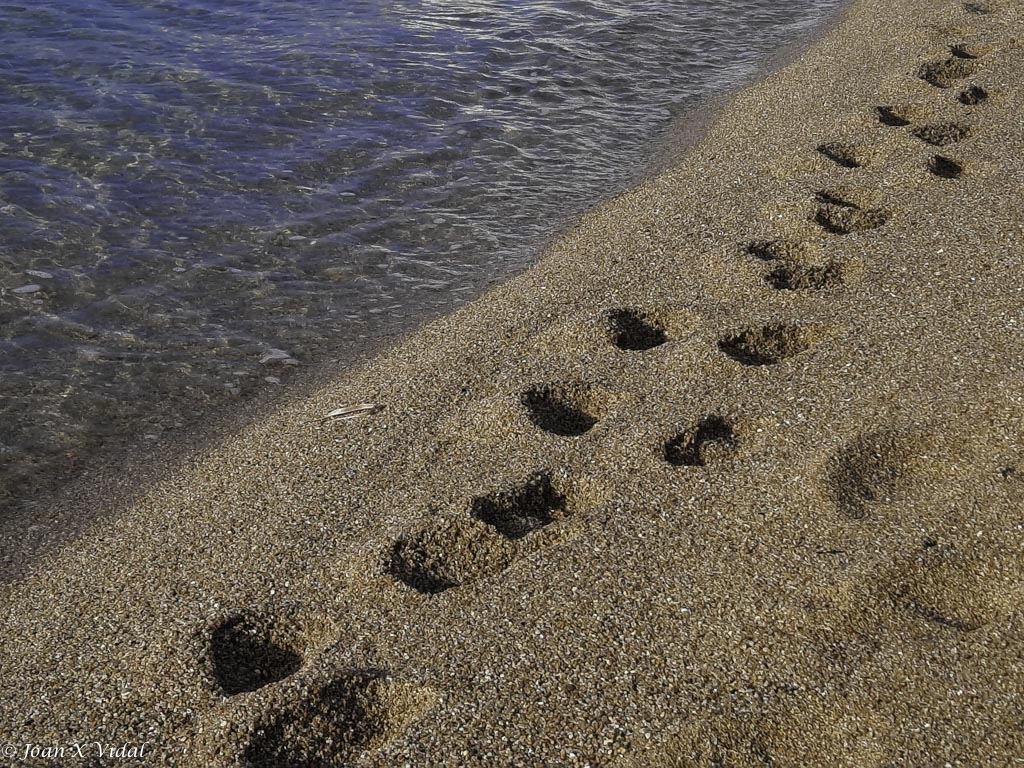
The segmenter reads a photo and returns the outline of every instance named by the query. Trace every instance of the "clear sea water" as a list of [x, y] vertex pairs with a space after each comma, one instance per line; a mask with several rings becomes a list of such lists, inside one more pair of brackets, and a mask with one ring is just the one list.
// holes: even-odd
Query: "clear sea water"
[[197, 428], [199, 416], [267, 388], [285, 386], [296, 369], [346, 357], [466, 301], [488, 283], [525, 267], [557, 227], [632, 180], [670, 126], [696, 104], [750, 81], [775, 51], [820, 29], [844, 0], [0, 0], [0, 507], [16, 505], [70, 476], [115, 443], [158, 446], [171, 432]]

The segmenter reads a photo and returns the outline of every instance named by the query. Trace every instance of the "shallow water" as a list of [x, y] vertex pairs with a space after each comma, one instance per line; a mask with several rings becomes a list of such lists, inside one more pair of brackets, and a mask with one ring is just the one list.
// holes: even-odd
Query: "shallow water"
[[290, 372], [400, 332], [464, 301], [486, 284], [523, 268], [557, 226], [632, 179], [672, 120], [698, 102], [749, 81], [774, 51], [819, 27], [843, 0], [566, 0], [326, 2], [322, 0], [45, 0], [0, 2], [0, 470], [0, 502], [24, 500], [63, 477], [106, 443], [139, 438], [156, 446], [167, 431], [188, 426], [206, 409], [286, 381]]

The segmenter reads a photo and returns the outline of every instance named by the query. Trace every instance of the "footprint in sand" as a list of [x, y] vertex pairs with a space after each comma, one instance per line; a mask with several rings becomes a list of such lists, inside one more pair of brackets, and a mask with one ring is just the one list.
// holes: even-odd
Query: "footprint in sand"
[[823, 190], [816, 195], [819, 205], [814, 217], [815, 222], [831, 234], [843, 235], [875, 229], [887, 224], [891, 214], [888, 210], [872, 205], [871, 195], [865, 192], [850, 190]]
[[796, 291], [813, 290], [821, 290], [836, 287], [844, 283], [846, 270], [842, 264], [833, 261], [825, 265], [809, 265], [785, 264], [775, 268], [766, 276], [765, 281], [772, 287], [778, 290], [792, 290]]
[[809, 239], [792, 239], [784, 238], [776, 240], [766, 240], [752, 241], [746, 245], [746, 252], [750, 255], [763, 261], [773, 262], [778, 261], [802, 264], [811, 264], [819, 262], [823, 251], [823, 244], [821, 240]]
[[[521, 394], [520, 401], [530, 421], [544, 431], [563, 437], [575, 437], [583, 435], [590, 431], [604, 414], [609, 400], [608, 393], [601, 389], [582, 382], [555, 382], [535, 385]], [[641, 332], [646, 340], [651, 341], [658, 332], [652, 328], [649, 332]], [[639, 344], [642, 340], [639, 334], [630, 339]]]
[[776, 322], [761, 326], [752, 326], [722, 338], [718, 344], [720, 350], [731, 358], [745, 365], [754, 366], [773, 365], [807, 351], [822, 341], [828, 334], [827, 327], [820, 325], [799, 325]]
[[937, 537], [925, 537], [919, 550], [899, 565], [889, 584], [888, 592], [897, 605], [924, 620], [945, 628], [963, 632], [973, 632], [997, 620], [1015, 602], [1014, 593], [1020, 582], [1019, 567], [1006, 567], [1011, 558], [1003, 557], [971, 542], [968, 550], [948, 541], [942, 541]]
[[950, 45], [950, 51], [953, 56], [960, 59], [971, 60], [979, 59], [991, 53], [995, 46], [986, 40], [978, 39], [971, 40], [963, 40]]
[[961, 141], [970, 135], [972, 128], [967, 124], [955, 121], [931, 122], [918, 127], [912, 131], [914, 136], [923, 141], [934, 146], [947, 146]]
[[678, 433], [665, 442], [663, 449], [664, 460], [673, 466], [688, 467], [703, 467], [734, 454], [740, 443], [735, 426], [731, 419], [718, 415], [710, 415], [702, 418], [697, 423]]
[[975, 106], [983, 103], [988, 100], [989, 94], [986, 89], [976, 84], [972, 84], [959, 93], [957, 98], [960, 103], [967, 106]]
[[958, 82], [968, 78], [975, 73], [976, 67], [969, 58], [954, 55], [946, 59], [925, 63], [919, 68], [917, 74], [919, 78], [938, 88], [947, 89], [955, 86]]
[[936, 462], [930, 459], [934, 449], [928, 436], [921, 434], [906, 434], [893, 430], [880, 430], [859, 435], [845, 445], [829, 459], [825, 474], [829, 493], [837, 507], [844, 515], [853, 520], [863, 520], [882, 508], [902, 499], [936, 470]]
[[988, 15], [996, 12], [997, 8], [996, 4], [992, 2], [965, 2], [963, 5], [964, 11], [973, 15]]
[[515, 487], [473, 499], [465, 517], [445, 520], [397, 540], [388, 553], [384, 569], [395, 579], [424, 594], [436, 594], [500, 573], [522, 557], [559, 539], [565, 522], [573, 516], [577, 505], [574, 495], [549, 472], [537, 472]]
[[252, 728], [252, 736], [240, 749], [239, 764], [253, 768], [292, 768], [348, 765], [366, 751], [382, 747], [395, 738], [435, 702], [436, 697], [431, 690], [394, 680], [381, 670], [353, 670], [336, 675], [326, 682], [312, 685], [299, 696], [281, 706], [269, 707], [267, 712]]
[[876, 107], [876, 111], [879, 121], [884, 125], [891, 127], [904, 127], [909, 125], [922, 117], [922, 110], [914, 106], [903, 104], [895, 104], [893, 105], [885, 105]]
[[301, 669], [306, 642], [298, 624], [285, 611], [276, 613], [268, 609], [236, 612], [216, 622], [209, 630], [207, 657], [204, 661], [213, 680], [224, 695], [229, 696], [255, 691], [289, 677]]
[[944, 179], [958, 179], [964, 174], [965, 170], [964, 166], [959, 162], [943, 155], [935, 155], [928, 161], [928, 168], [931, 174]]
[[872, 149], [864, 145], [848, 142], [832, 141], [818, 145], [817, 150], [820, 154], [844, 168], [855, 169], [863, 167], [869, 164], [873, 157], [874, 153]]
[[772, 267], [765, 277], [765, 282], [777, 290], [819, 290], [836, 287], [846, 282], [849, 270], [842, 262], [822, 258], [823, 249], [820, 242], [815, 240], [781, 239], [772, 241], [755, 241], [747, 244], [746, 253], [758, 259], [771, 263]]
[[605, 317], [608, 337], [615, 346], [624, 351], [645, 351], [665, 344], [669, 339], [665, 325], [660, 319], [642, 310], [635, 308], [617, 308], [609, 311]]
[[618, 349], [624, 352], [642, 352], [656, 348], [689, 334], [698, 322], [698, 318], [690, 311], [674, 306], [657, 305], [653, 307], [642, 308], [634, 306], [616, 307], [608, 309], [601, 314], [599, 324], [601, 331], [607, 340]]

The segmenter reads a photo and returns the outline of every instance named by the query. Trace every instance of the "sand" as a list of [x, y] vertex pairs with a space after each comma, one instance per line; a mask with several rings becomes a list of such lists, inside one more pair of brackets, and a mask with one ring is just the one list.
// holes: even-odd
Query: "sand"
[[[1024, 274], [1024, 53], [1019, 42], [1024, 9], [1009, 1], [859, 0], [833, 32], [784, 69], [735, 97], [682, 164], [587, 215], [526, 273], [203, 453], [175, 459], [164, 481], [137, 487], [125, 476], [63, 499], [63, 510], [109, 510], [86, 532], [6, 586], [0, 698], [10, 764], [131, 763], [98, 750], [143, 748], [139, 762], [156, 765], [557, 766], [1009, 766], [1024, 759]], [[323, 418], [332, 410], [364, 402], [382, 407], [351, 419]]]

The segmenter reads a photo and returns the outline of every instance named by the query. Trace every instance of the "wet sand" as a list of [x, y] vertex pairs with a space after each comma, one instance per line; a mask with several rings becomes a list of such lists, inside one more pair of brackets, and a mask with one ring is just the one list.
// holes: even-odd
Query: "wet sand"
[[[144, 763], [174, 765], [546, 766], [1011, 765], [1024, 755], [1024, 344], [1024, 169], [1022, 8], [1010, 2], [859, 0], [839, 27], [791, 65], [735, 97], [684, 163], [584, 217], [533, 269], [223, 443], [191, 457], [159, 484], [131, 490], [130, 477], [65, 504], [89, 506], [134, 490], [139, 497], [6, 588], [2, 688], [4, 730], [16, 748], [145, 746]], [[326, 418], [339, 407], [380, 405], [352, 418]], [[39, 753], [20, 764], [56, 762]]]

